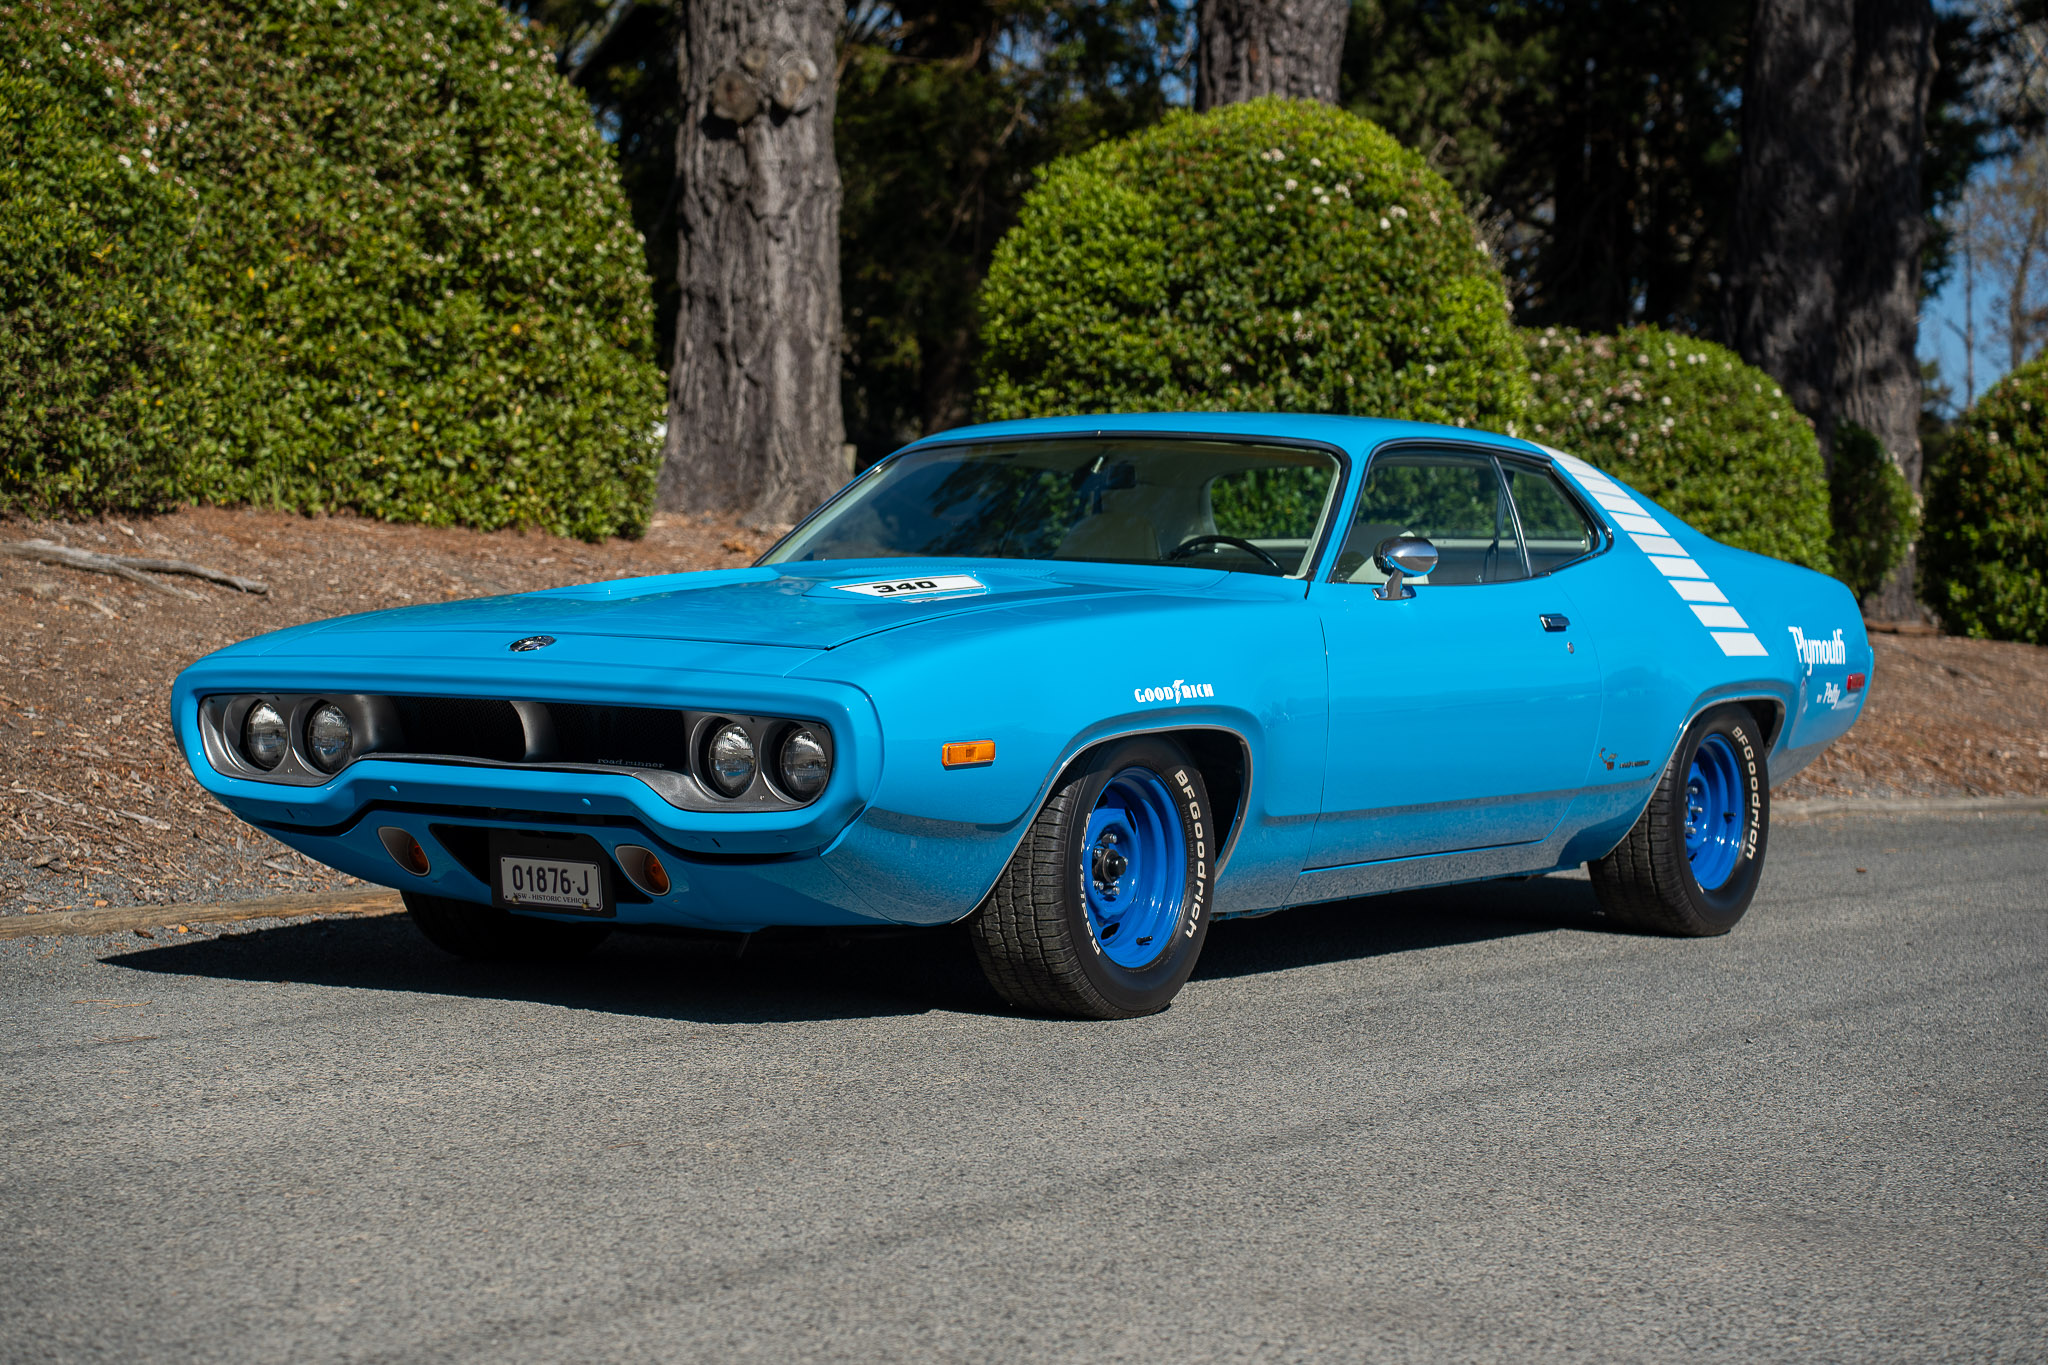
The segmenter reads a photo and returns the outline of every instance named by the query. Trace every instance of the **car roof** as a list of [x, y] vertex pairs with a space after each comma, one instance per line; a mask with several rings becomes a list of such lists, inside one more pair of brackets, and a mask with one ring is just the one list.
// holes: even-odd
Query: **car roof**
[[1146, 412], [1140, 413], [1081, 415], [987, 423], [951, 429], [918, 440], [912, 447], [938, 443], [1051, 435], [1130, 432], [1214, 435], [1314, 441], [1334, 446], [1361, 457], [1377, 446], [1396, 439], [1478, 441], [1546, 459], [1553, 453], [1547, 448], [1509, 435], [1481, 429], [1377, 418], [1289, 413], [1206, 412]]

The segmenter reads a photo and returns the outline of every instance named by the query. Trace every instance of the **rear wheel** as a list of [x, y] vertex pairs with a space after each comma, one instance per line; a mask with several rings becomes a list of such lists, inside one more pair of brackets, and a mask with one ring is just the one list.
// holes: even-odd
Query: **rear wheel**
[[1643, 814], [1619, 846], [1588, 866], [1597, 898], [1611, 919], [1638, 929], [1682, 936], [1712, 936], [1726, 933], [1743, 917], [1755, 893], [1766, 853], [1769, 818], [1769, 785], [1764, 742], [1753, 715], [1742, 706], [1725, 706], [1702, 715], [1685, 733]]
[[496, 907], [407, 891], [402, 893], [411, 920], [432, 944], [465, 959], [534, 962], [556, 961], [580, 957], [597, 947], [610, 933], [610, 924], [570, 923], [517, 915]]
[[1155, 736], [1113, 742], [1064, 774], [988, 898], [969, 921], [972, 941], [985, 975], [999, 995], [1017, 1006], [1080, 1017], [1107, 1019], [1153, 1014], [1171, 1001], [1192, 972], [1206, 938], [1217, 835], [1201, 775], [1177, 744]]

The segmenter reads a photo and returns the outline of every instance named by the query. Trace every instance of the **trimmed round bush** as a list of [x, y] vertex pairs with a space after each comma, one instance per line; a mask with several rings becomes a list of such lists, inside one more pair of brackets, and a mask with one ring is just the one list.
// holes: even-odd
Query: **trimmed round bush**
[[130, 72], [153, 159], [192, 187], [198, 232], [191, 253], [200, 337], [184, 402], [184, 490], [196, 497], [317, 511], [345, 507], [386, 519], [491, 527], [522, 523], [588, 538], [642, 530], [651, 504], [664, 402], [640, 247], [611, 157], [578, 94], [554, 72], [550, 50], [488, 0], [242, 0], [234, 5], [161, 5], [152, 0], [65, 0]]
[[1505, 429], [1517, 422], [1525, 390], [1501, 278], [1448, 184], [1376, 125], [1320, 103], [1267, 98], [1200, 114], [1176, 112], [1151, 129], [1054, 163], [1026, 199], [1018, 224], [999, 242], [982, 294], [982, 415], [997, 419], [1081, 412], [1188, 409], [1297, 411], [1386, 416]]
[[1524, 435], [1592, 462], [1626, 481], [1703, 533], [1726, 544], [1831, 572], [1829, 489], [1813, 428], [1770, 377], [1719, 345], [1652, 327], [1639, 327], [1612, 336], [1584, 335], [1561, 327], [1521, 333], [1532, 393]]
[[1945, 449], [1927, 472], [1919, 565], [1921, 597], [1954, 633], [2048, 645], [2048, 355], [2013, 371], [1984, 395], [1958, 423]]
[[1904, 474], [1876, 435], [1855, 423], [1839, 424], [1833, 442], [1833, 466], [1829, 478], [1832, 529], [1831, 549], [1836, 575], [1861, 599], [1876, 591], [1903, 559], [1918, 527], [1914, 495]]
[[63, 515], [110, 505], [153, 507], [169, 501], [175, 481], [174, 423], [162, 403], [180, 379], [184, 331], [180, 290], [191, 214], [174, 185], [143, 155], [145, 126], [118, 76], [83, 38], [74, 43], [37, 10], [0, 7], [0, 30], [8, 34], [0, 67], [0, 396], [0, 508]]

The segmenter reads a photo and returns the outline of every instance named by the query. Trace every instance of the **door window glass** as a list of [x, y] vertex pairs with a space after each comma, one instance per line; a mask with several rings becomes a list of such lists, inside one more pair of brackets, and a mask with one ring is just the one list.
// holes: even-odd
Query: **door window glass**
[[1438, 568], [1426, 578], [1411, 581], [1435, 585], [1468, 585], [1524, 578], [1526, 570], [1512, 512], [1494, 462], [1490, 457], [1458, 454], [1402, 453], [1373, 458], [1336, 570], [1337, 581], [1380, 584], [1387, 578], [1372, 562], [1377, 547], [1390, 536], [1414, 536], [1429, 539], [1439, 554]]
[[1519, 516], [1531, 572], [1540, 576], [1590, 554], [1599, 545], [1599, 535], [1551, 471], [1503, 463], [1502, 469]]

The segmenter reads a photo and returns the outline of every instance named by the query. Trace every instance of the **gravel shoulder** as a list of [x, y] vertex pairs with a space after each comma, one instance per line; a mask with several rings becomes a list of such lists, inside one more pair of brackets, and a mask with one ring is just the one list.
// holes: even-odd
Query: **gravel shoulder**
[[[355, 884], [231, 818], [191, 779], [174, 745], [165, 705], [176, 673], [204, 653], [262, 631], [338, 614], [639, 575], [746, 564], [772, 543], [777, 528], [659, 516], [644, 539], [591, 545], [537, 534], [399, 526], [348, 516], [304, 517], [255, 509], [195, 508], [156, 518], [59, 523], [0, 518], [0, 539], [47, 538], [85, 549], [190, 560], [269, 583], [269, 596], [255, 596], [182, 578], [200, 600], [178, 599], [105, 575], [0, 558], [0, 916], [63, 909], [198, 902], [342, 890]], [[2048, 795], [2048, 649], [1961, 639], [1880, 635], [1868, 711], [1848, 738], [1775, 793], [1780, 802], [1822, 798]]]

